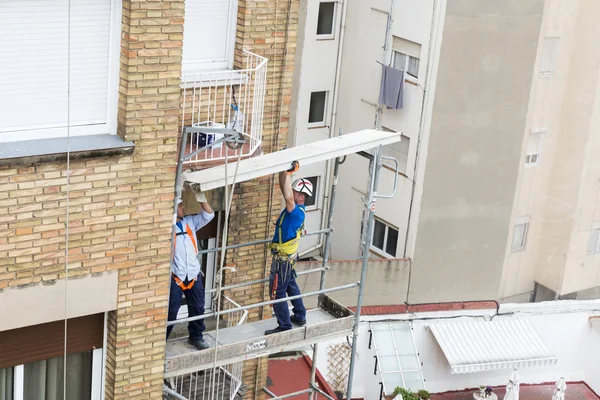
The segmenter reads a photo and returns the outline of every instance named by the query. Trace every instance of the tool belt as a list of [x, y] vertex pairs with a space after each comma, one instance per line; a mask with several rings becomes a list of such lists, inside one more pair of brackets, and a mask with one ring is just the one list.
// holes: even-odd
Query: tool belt
[[188, 290], [192, 288], [197, 280], [197, 278], [194, 278], [194, 279], [190, 281], [188, 285], [185, 285], [184, 282], [173, 273], [172, 276], [176, 284], [183, 290]]

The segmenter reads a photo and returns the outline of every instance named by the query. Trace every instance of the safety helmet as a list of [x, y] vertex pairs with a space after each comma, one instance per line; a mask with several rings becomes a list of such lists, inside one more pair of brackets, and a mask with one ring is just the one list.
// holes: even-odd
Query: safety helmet
[[300, 178], [300, 179], [295, 180], [292, 185], [292, 189], [295, 191], [302, 193], [310, 197], [311, 196], [313, 195], [313, 185], [309, 180], [304, 178]]

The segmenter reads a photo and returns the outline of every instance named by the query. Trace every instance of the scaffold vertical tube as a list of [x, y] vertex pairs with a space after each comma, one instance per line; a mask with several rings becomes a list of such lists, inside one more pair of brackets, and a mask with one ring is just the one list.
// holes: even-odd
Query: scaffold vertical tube
[[364, 284], [368, 267], [369, 255], [369, 249], [372, 237], [373, 231], [375, 204], [379, 175], [379, 171], [381, 167], [379, 155], [381, 149], [377, 148], [374, 152], [370, 165], [370, 177], [369, 188], [366, 205], [368, 214], [365, 238], [363, 244], [363, 256], [362, 263], [361, 278], [358, 292], [358, 296], [352, 338], [352, 346], [346, 398], [351, 400], [352, 390], [352, 386], [354, 371], [354, 366], [358, 342], [360, 318], [364, 289]]
[[[339, 158], [336, 158], [335, 162], [332, 189], [331, 187], [330, 203], [328, 209], [328, 219], [327, 226], [328, 232], [326, 233], [324, 246], [322, 266], [321, 276], [319, 290], [324, 290], [325, 286], [325, 282], [328, 260], [329, 260], [331, 237], [331, 229], [333, 222], [334, 209], [339, 171]], [[318, 355], [318, 343], [315, 343], [313, 351], [310, 380], [310, 384], [313, 385], [315, 381]], [[316, 400], [317, 395], [314, 391], [310, 393], [310, 400]]]

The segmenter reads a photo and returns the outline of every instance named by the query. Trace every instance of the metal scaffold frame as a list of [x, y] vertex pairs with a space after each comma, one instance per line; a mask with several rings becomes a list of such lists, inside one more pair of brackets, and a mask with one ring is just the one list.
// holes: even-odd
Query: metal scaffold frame
[[[364, 285], [368, 264], [369, 248], [373, 232], [374, 214], [376, 198], [390, 198], [396, 193], [397, 173], [392, 194], [386, 195], [378, 195], [377, 190], [379, 178], [379, 171], [382, 167], [382, 158], [390, 159], [395, 162], [397, 171], [398, 165], [395, 159], [380, 156], [380, 144], [370, 153], [363, 151], [356, 153], [369, 159], [369, 176], [368, 191], [365, 203], [368, 217], [363, 220], [362, 261], [361, 279], [357, 282], [325, 289], [325, 280], [330, 255], [331, 237], [333, 230], [333, 219], [339, 171], [342, 157], [336, 157], [333, 172], [333, 182], [331, 188], [329, 203], [326, 229], [308, 233], [304, 235], [325, 235], [323, 257], [321, 267], [301, 272], [297, 275], [321, 272], [319, 290], [290, 297], [266, 301], [224, 310], [219, 309], [215, 312], [197, 316], [185, 318], [167, 322], [167, 326], [179, 324], [212, 317], [217, 317], [217, 338], [218, 338], [219, 317], [232, 313], [267, 306], [300, 298], [318, 295], [322, 298], [325, 293], [332, 292], [358, 287], [357, 305], [352, 328], [352, 346], [347, 394], [349, 399], [352, 392], [352, 380], [356, 351]], [[314, 341], [310, 380], [307, 389], [281, 396], [277, 396], [264, 387], [263, 390], [272, 400], [289, 398], [298, 395], [308, 393], [312, 400], [319, 394], [331, 400], [336, 400], [323, 391], [315, 384], [318, 353], [318, 342]], [[183, 187], [181, 180], [183, 163], [195, 154], [184, 155], [187, 134], [182, 135], [179, 163], [177, 167], [173, 222], [173, 229], [172, 240], [175, 240], [175, 229], [177, 210], [177, 199], [180, 198]], [[272, 240], [268, 238], [251, 242], [219, 247], [200, 251], [198, 255], [221, 252], [221, 260], [223, 264], [224, 254], [227, 250], [268, 243]], [[217, 279], [217, 287], [206, 292], [215, 293], [219, 296], [222, 291], [268, 282], [268, 278], [256, 280], [221, 287], [221, 279]], [[241, 137], [231, 132], [227, 132], [226, 136], [219, 141], [239, 145]], [[179, 399], [187, 399], [165, 385], [164, 392]], [[217, 365], [217, 356], [219, 343], [217, 339], [214, 352], [213, 373]], [[215, 144], [216, 142], [196, 151], [199, 152]], [[224, 203], [227, 208], [228, 197], [226, 193]], [[203, 128], [208, 134], [211, 128]], [[232, 193], [235, 182], [235, 176], [232, 185]]]

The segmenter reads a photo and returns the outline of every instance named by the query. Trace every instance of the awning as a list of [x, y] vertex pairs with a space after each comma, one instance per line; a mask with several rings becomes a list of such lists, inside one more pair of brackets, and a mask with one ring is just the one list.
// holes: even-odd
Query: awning
[[515, 319], [514, 320], [492, 321], [483, 321], [464, 323], [440, 323], [429, 326], [433, 334], [450, 364], [452, 374], [468, 373], [493, 370], [542, 366], [555, 364], [558, 360], [542, 340], [528, 319]]
[[[360, 131], [291, 148], [239, 161], [236, 183], [280, 172], [290, 168], [293, 161], [299, 161], [300, 167], [358, 152], [368, 150], [383, 145], [387, 145], [400, 141], [401, 133], [370, 130]], [[225, 165], [219, 166], [198, 171], [187, 173], [184, 179], [188, 182], [199, 185], [199, 190], [206, 191], [225, 186]], [[236, 166], [235, 158], [231, 158], [227, 171], [227, 184], [232, 184]]]

